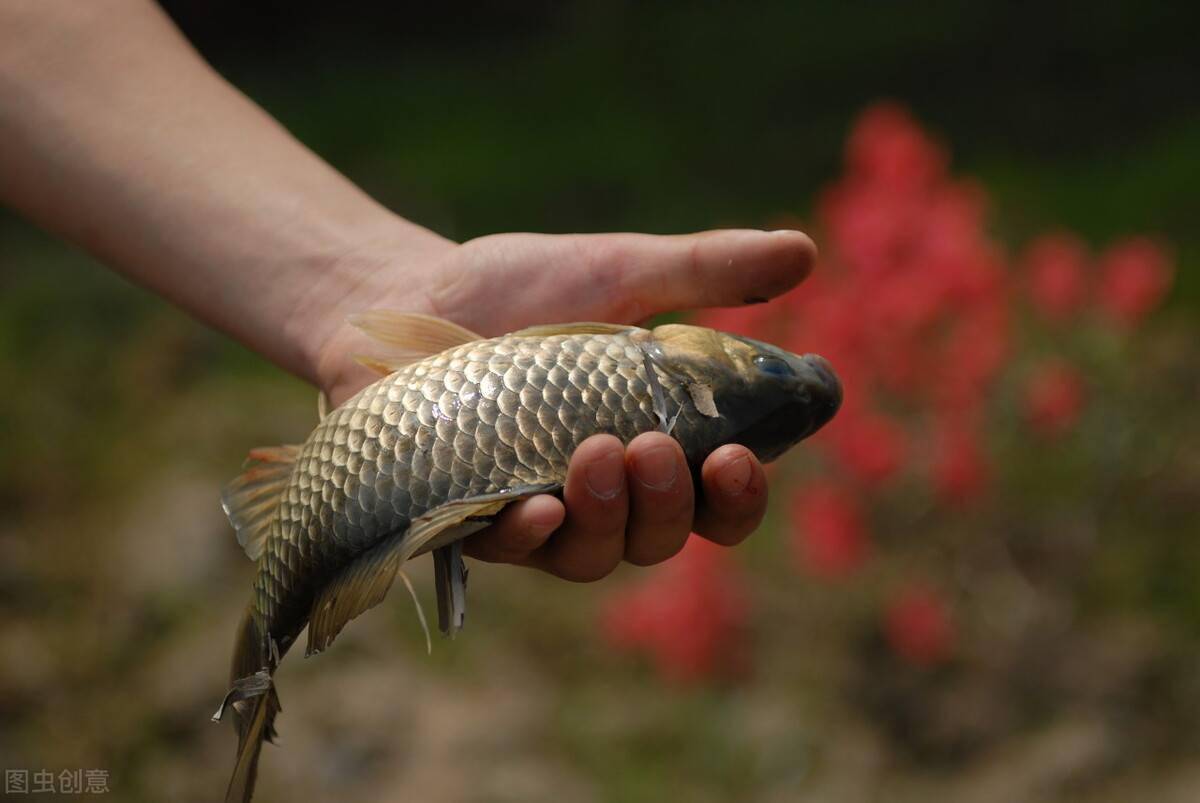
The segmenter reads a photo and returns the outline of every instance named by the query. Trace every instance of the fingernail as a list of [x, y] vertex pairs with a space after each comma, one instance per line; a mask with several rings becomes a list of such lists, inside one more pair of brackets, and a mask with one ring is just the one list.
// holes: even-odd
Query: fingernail
[[655, 490], [668, 490], [674, 486], [678, 471], [678, 464], [675, 450], [665, 445], [653, 448], [643, 453], [638, 454], [635, 459], [635, 475], [642, 485]]
[[590, 492], [599, 499], [606, 500], [616, 497], [620, 492], [624, 484], [623, 469], [623, 455], [614, 451], [588, 465], [585, 470], [585, 479]]
[[722, 467], [717, 473], [715, 479], [718, 489], [724, 494], [730, 496], [740, 495], [746, 489], [750, 482], [752, 474], [752, 467], [748, 456], [743, 455]]

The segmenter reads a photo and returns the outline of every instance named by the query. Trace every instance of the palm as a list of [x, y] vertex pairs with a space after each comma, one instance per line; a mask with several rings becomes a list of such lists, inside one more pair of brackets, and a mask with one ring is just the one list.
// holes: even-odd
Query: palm
[[[454, 246], [407, 271], [384, 258], [333, 314], [342, 316], [373, 307], [423, 312], [447, 318], [485, 335], [500, 334], [534, 324], [584, 320], [637, 322], [659, 312], [705, 306], [734, 305], [773, 297], [798, 283], [811, 269], [815, 248], [803, 234], [730, 231], [666, 237], [631, 234], [549, 236], [517, 233], [487, 237]], [[708, 456], [700, 473], [704, 504], [697, 506], [689, 471], [678, 443], [662, 433], [645, 433], [626, 446], [611, 436], [599, 435], [582, 442], [571, 458], [561, 500], [540, 495], [509, 506], [493, 526], [467, 539], [466, 552], [479, 559], [535, 566], [572, 581], [601, 578], [623, 560], [646, 566], [666, 559], [680, 550], [693, 530], [718, 543], [735, 544], [756, 528], [766, 510], [766, 480], [762, 467], [744, 447], [727, 445]], [[317, 371], [334, 404], [342, 401], [374, 377], [351, 357], [371, 351], [372, 345], [350, 326], [343, 326], [325, 341]], [[593, 485], [592, 470], [601, 465], [615, 466], [604, 492]]]
[[[807, 236], [796, 232], [769, 233], [734, 230], [675, 236], [628, 234], [572, 235], [504, 234], [480, 238], [449, 249], [437, 265], [415, 272], [429, 281], [389, 288], [384, 294], [348, 300], [359, 307], [343, 310], [344, 315], [370, 307], [390, 307], [420, 311], [448, 318], [486, 336], [497, 335], [533, 324], [588, 320], [634, 323], [661, 312], [698, 307], [743, 304], [773, 297], [800, 282], [811, 268], [815, 250]], [[371, 375], [353, 363], [353, 355], [370, 348], [344, 327], [327, 344], [321, 372], [330, 395], [336, 404], [372, 379]]]

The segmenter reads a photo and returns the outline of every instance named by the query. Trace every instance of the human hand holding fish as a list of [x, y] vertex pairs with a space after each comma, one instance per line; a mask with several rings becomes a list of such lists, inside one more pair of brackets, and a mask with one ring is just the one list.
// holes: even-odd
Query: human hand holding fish
[[[636, 322], [664, 312], [714, 305], [734, 305], [770, 298], [794, 286], [811, 272], [816, 250], [806, 235], [793, 231], [728, 230], [673, 236], [634, 234], [561, 235], [507, 234], [484, 237], [438, 251], [429, 262], [415, 266], [402, 248], [358, 250], [331, 271], [348, 291], [331, 302], [327, 286], [318, 286], [312, 305], [299, 306], [313, 371], [335, 405], [377, 377], [353, 358], [377, 348], [363, 332], [345, 320], [355, 312], [378, 306], [442, 315], [483, 334], [500, 334], [555, 320]], [[733, 443], [716, 450], [702, 466], [698, 494], [678, 443], [661, 433], [645, 433], [626, 445], [607, 435], [588, 439], [574, 452], [562, 499], [541, 494], [509, 506], [492, 527], [467, 539], [465, 553], [481, 560], [533, 566], [573, 581], [599, 580], [624, 560], [641, 566], [661, 562], [679, 551], [691, 531], [723, 545], [735, 545], [757, 528], [767, 507], [767, 482], [761, 463], [744, 447]]]
[[[725, 231], [675, 237], [640, 235], [501, 235], [464, 243], [413, 273], [398, 258], [354, 256], [362, 274], [339, 300], [342, 309], [389, 303], [426, 314], [379, 310], [322, 319], [311, 313], [305, 353], [315, 355], [314, 372], [335, 403], [366, 382], [375, 380], [326, 413], [303, 445], [253, 451], [247, 472], [229, 486], [223, 499], [240, 541], [258, 566], [253, 598], [239, 630], [228, 693], [216, 716], [231, 708], [239, 734], [238, 757], [226, 800], [250, 800], [262, 741], [272, 739], [278, 706], [274, 670], [306, 626], [309, 654], [323, 651], [350, 620], [380, 602], [408, 559], [432, 551], [440, 629], [453, 635], [464, 622], [466, 578], [462, 555], [535, 566], [575, 580], [598, 579], [622, 561], [651, 564], [678, 552], [694, 528], [720, 543], [735, 543], [756, 527], [766, 506], [766, 482], [761, 465], [829, 421], [841, 402], [841, 386], [826, 361], [697, 327], [667, 324], [648, 331], [628, 323], [534, 323], [546, 317], [636, 320], [678, 307], [736, 303], [780, 293], [808, 275], [815, 252], [809, 239], [798, 232]], [[695, 512], [691, 476], [698, 475], [707, 505]], [[502, 334], [489, 339], [460, 324], [469, 322]], [[655, 467], [674, 478], [665, 485], [652, 478]], [[427, 314], [454, 315], [457, 323]]]
[[[231, 336], [283, 368], [325, 389], [336, 405], [372, 378], [351, 360], [367, 346], [345, 321], [348, 315], [381, 306], [442, 316], [488, 336], [534, 324], [586, 320], [636, 322], [665, 311], [766, 300], [795, 285], [810, 271], [816, 249], [801, 232], [720, 231], [677, 236], [500, 234], [457, 244], [388, 210], [310, 151], [202, 61], [154, 2], [123, 0], [116, 18], [102, 5], [51, 0], [4, 7], [0, 39], [0, 107], [9, 108], [0, 149], [0, 201], [83, 247], [109, 266]], [[561, 501], [541, 495], [512, 506], [489, 532], [470, 539], [468, 550], [481, 558], [534, 565], [571, 580], [597, 579], [623, 559], [640, 564], [658, 562], [676, 552], [693, 521], [691, 478], [671, 440], [651, 433], [624, 447], [605, 437], [579, 445]], [[763, 469], [747, 450], [729, 444], [713, 454], [702, 470], [702, 503], [694, 514], [694, 530], [720, 543], [737, 543], [758, 525], [766, 503]]]
[[432, 551], [440, 630], [452, 636], [464, 625], [467, 573], [462, 558], [462, 540], [488, 526], [503, 509], [521, 499], [565, 490], [574, 451], [602, 432], [625, 444], [656, 430], [676, 441], [688, 466], [697, 471], [715, 449], [741, 442], [761, 460], [773, 460], [829, 421], [841, 405], [842, 388], [829, 363], [816, 354], [796, 355], [759, 341], [695, 326], [667, 324], [648, 329], [626, 324], [586, 322], [534, 326], [487, 339], [452, 322], [426, 315], [378, 310], [353, 317], [352, 322], [386, 349], [362, 361], [383, 376], [333, 410], [324, 412], [303, 445], [252, 450], [246, 471], [226, 488], [222, 500], [241, 545], [258, 566], [253, 594], [237, 633], [229, 691], [213, 719], [231, 709], [239, 733], [238, 756], [226, 801], [250, 799], [262, 742], [272, 739], [279, 706], [273, 674], [302, 631], [308, 629], [306, 656], [325, 651], [350, 620], [381, 602], [410, 559]]

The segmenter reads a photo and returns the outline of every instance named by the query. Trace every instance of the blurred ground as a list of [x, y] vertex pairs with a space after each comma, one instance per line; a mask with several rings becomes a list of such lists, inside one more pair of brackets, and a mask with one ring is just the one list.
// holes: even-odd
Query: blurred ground
[[[954, 147], [956, 164], [985, 180], [997, 203], [1001, 235], [1021, 238], [1054, 222], [1101, 241], [1133, 231], [1161, 232], [1177, 246], [1181, 271], [1167, 311], [1182, 322], [1160, 356], [1184, 388], [1195, 387], [1200, 238], [1195, 225], [1200, 164], [1200, 123], [1191, 24], [1169, 3], [1025, 10], [1003, 4], [934, 4], [924, 9], [768, 4], [700, 12], [674, 4], [487, 5], [467, 24], [455, 13], [405, 6], [386, 15], [180, 1], [167, 4], [221, 70], [335, 165], [402, 213], [458, 239], [501, 230], [692, 229], [809, 214], [814, 191], [836, 171], [846, 127], [861, 105], [882, 95], [904, 99]], [[754, 676], [736, 685], [673, 689], [635, 662], [609, 652], [595, 632], [597, 596], [640, 573], [629, 569], [595, 587], [570, 586], [521, 570], [474, 566], [470, 626], [456, 642], [436, 642], [430, 657], [403, 593], [355, 623], [327, 656], [282, 667], [281, 747], [266, 748], [258, 799], [488, 801], [810, 800], [815, 801], [1193, 801], [1200, 792], [1200, 694], [1195, 549], [1181, 536], [1159, 552], [1095, 542], [1097, 529], [1066, 512], [1051, 555], [1038, 543], [1015, 570], [985, 537], [963, 555], [980, 628], [967, 661], [929, 673], [897, 665], [861, 618], [872, 584], [908, 566], [884, 565], [853, 588], [834, 591], [777, 568], [780, 516], [743, 550], [755, 578]], [[216, 495], [250, 446], [295, 441], [316, 418], [310, 390], [12, 218], [0, 218], [0, 730], [0, 767], [109, 769], [113, 800], [213, 800], [225, 786], [234, 750], [231, 729], [206, 721], [225, 690], [228, 654], [252, 572], [221, 515]], [[1179, 495], [1194, 493], [1200, 468], [1194, 424], [1180, 425], [1174, 459]], [[1101, 566], [1099, 587], [1057, 569], [1078, 560]], [[424, 599], [431, 599], [423, 562], [412, 572]], [[920, 560], [950, 553], [942, 534]]]

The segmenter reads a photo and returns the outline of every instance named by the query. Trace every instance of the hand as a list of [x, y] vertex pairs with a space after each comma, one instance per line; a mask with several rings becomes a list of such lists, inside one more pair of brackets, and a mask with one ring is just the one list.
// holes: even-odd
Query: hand
[[[370, 262], [355, 290], [335, 306], [339, 314], [378, 306], [414, 310], [449, 318], [481, 334], [496, 335], [537, 323], [586, 320], [637, 322], [661, 312], [705, 306], [731, 306], [769, 298], [788, 290], [809, 274], [816, 249], [804, 233], [737, 230], [675, 236], [627, 234], [581, 235], [504, 234], [486, 237], [448, 248], [438, 259], [406, 277], [384, 256]], [[509, 506], [494, 525], [468, 539], [466, 553], [483, 560], [535, 566], [572, 581], [592, 581], [607, 575], [623, 560], [642, 566], [660, 562], [678, 553], [692, 530], [714, 542], [732, 546], [758, 527], [766, 508], [767, 485], [763, 468], [746, 447], [722, 446], [707, 459], [702, 470], [704, 502], [697, 508], [690, 474], [678, 442], [663, 433], [646, 433], [625, 448], [615, 436], [597, 435], [582, 443], [572, 458], [562, 500], [544, 494]], [[372, 348], [355, 330], [344, 325], [316, 349], [319, 378], [336, 404], [374, 378], [350, 357]]]
[[[131, 1], [115, 16], [93, 4], [64, 2], [0, 5], [0, 108], [13, 109], [0, 126], [0, 202], [4, 202], [284, 368], [325, 388], [336, 404], [373, 378], [351, 359], [372, 347], [343, 322], [348, 314], [379, 306], [439, 314], [489, 336], [532, 324], [579, 320], [638, 322], [656, 313], [705, 306], [742, 304], [775, 296], [803, 279], [814, 260], [813, 244], [799, 232], [728, 231], [665, 237], [631, 234], [552, 236], [508, 233], [457, 245], [388, 211], [309, 151], [201, 61], [156, 3]], [[623, 450], [609, 437], [583, 443], [571, 463], [564, 500], [541, 496], [512, 506], [495, 526], [471, 540], [472, 555], [534, 565], [571, 579], [597, 579], [623, 558], [639, 564], [663, 560], [679, 549], [690, 527], [721, 543], [736, 543], [759, 524], [766, 498], [762, 468], [745, 449], [729, 445], [710, 457], [702, 470], [706, 503], [692, 515], [693, 489], [677, 446], [666, 436], [648, 433]]]

